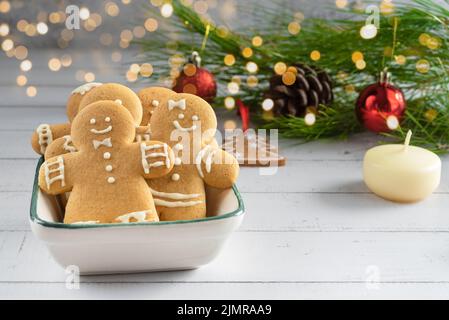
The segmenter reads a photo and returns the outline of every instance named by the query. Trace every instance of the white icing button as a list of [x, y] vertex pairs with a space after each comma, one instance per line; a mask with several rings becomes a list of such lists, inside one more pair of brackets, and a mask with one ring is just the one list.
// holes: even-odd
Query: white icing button
[[173, 147], [177, 150], [183, 150], [183, 145], [179, 143], [177, 144]]
[[111, 172], [113, 169], [112, 165], [107, 165], [105, 168], [105, 169], [107, 172]]
[[111, 184], [115, 182], [115, 178], [113, 177], [108, 177], [107, 182]]
[[90, 120], [90, 124], [95, 124], [96, 122], [97, 121], [93, 118], [91, 119]]
[[157, 100], [153, 100], [152, 103], [153, 106], [155, 107], [159, 106], [159, 101]]
[[185, 115], [184, 117], [184, 114], [180, 113], [178, 116], [179, 119], [184, 119]]
[[105, 122], [110, 122], [111, 121], [110, 117], [106, 117], [105, 120]]
[[103, 158], [106, 159], [110, 159], [111, 157], [111, 153], [107, 152], [106, 151], [103, 155]]
[[192, 116], [192, 118], [193, 121], [198, 121], [199, 119], [200, 118], [196, 115]]
[[175, 157], [174, 165], [178, 165], [177, 166], [181, 165], [182, 161], [181, 158], [177, 157], [176, 159]]
[[118, 104], [122, 105], [122, 100], [118, 99], [117, 98], [114, 102]]
[[180, 175], [176, 173], [172, 175], [171, 178], [173, 181], [178, 181], [180, 179]]

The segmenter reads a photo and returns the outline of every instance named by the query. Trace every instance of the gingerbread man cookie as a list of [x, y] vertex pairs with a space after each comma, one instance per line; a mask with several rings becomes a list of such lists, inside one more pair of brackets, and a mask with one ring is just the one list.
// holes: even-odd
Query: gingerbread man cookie
[[[114, 101], [121, 105], [129, 111], [133, 117], [136, 126], [140, 124], [142, 117], [142, 106], [138, 96], [130, 89], [120, 84], [114, 83], [107, 83], [100, 85], [96, 85], [84, 95], [79, 104], [79, 111], [81, 110], [91, 103], [103, 100], [109, 100]], [[70, 140], [70, 137], [63, 137], [56, 139], [49, 145], [45, 154], [45, 159], [58, 155], [66, 154], [73, 151]], [[137, 127], [136, 130], [136, 134], [139, 134], [137, 140], [140, 141], [140, 133], [148, 131], [150, 127]], [[149, 138], [144, 140], [149, 142]]]
[[140, 90], [137, 94], [142, 104], [143, 110], [143, 115], [142, 119], [141, 126], [145, 126], [150, 125], [150, 120], [152, 115], [154, 111], [158, 106], [167, 102], [169, 98], [177, 93], [169, 89], [162, 87], [148, 87]]
[[166, 143], [155, 141], [138, 143], [134, 142], [135, 134], [135, 120], [125, 108], [121, 108], [119, 102], [107, 101], [99, 101], [81, 109], [72, 124], [71, 134], [74, 145], [78, 151], [54, 157], [46, 160], [39, 170], [39, 185], [44, 192], [54, 195], [72, 191], [66, 207], [64, 223], [118, 223], [159, 221], [152, 195], [145, 179], [153, 179], [166, 175], [172, 169], [174, 162], [174, 156], [170, 147]]
[[175, 166], [170, 174], [161, 178], [148, 181], [161, 220], [186, 220], [206, 217], [206, 210], [205, 184], [218, 188], [229, 188], [235, 183], [239, 172], [239, 167], [235, 158], [228, 153], [215, 146], [214, 140], [217, 124], [216, 116], [211, 106], [204, 100], [199, 97], [189, 94], [182, 93], [173, 95], [167, 102], [160, 105], [154, 112], [151, 118], [152, 138], [170, 144], [175, 154]]
[[92, 89], [101, 85], [101, 83], [87, 83], [72, 91], [66, 105], [66, 113], [69, 120], [69, 123], [51, 125], [47, 124], [43, 124], [39, 125], [33, 134], [31, 140], [31, 144], [36, 153], [43, 155], [50, 144], [55, 140], [63, 136], [70, 134], [70, 124], [76, 115], [78, 111], [80, 102], [83, 99], [84, 95]]

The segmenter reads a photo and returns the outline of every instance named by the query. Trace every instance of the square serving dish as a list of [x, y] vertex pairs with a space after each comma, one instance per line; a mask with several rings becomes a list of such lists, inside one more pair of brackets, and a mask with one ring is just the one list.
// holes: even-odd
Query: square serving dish
[[239, 192], [234, 185], [231, 189], [221, 190], [209, 188], [206, 192], [208, 207], [207, 217], [202, 219], [168, 222], [147, 223], [86, 225], [66, 224], [62, 223], [62, 216], [60, 207], [55, 197], [44, 194], [38, 186], [38, 172], [43, 161], [42, 157], [37, 164], [30, 210], [30, 220], [32, 231], [39, 240], [43, 241], [56, 261], [65, 268], [70, 265], [78, 266], [81, 274], [102, 274], [159, 271], [194, 269], [211, 262], [218, 254], [229, 237], [240, 225], [244, 215], [244, 206]]

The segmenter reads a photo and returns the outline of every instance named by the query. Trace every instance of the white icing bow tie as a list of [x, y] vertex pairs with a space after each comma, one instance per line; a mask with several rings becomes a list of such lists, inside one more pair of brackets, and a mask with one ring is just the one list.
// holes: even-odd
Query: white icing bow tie
[[176, 107], [182, 109], [180, 110], [185, 110], [186, 108], [186, 100], [184, 99], [182, 99], [178, 101], [170, 100], [168, 102], [168, 107], [169, 111]]
[[106, 147], [112, 147], [112, 144], [110, 136], [109, 138], [104, 139], [103, 141], [93, 140], [93, 145], [95, 149], [98, 149], [102, 145]]

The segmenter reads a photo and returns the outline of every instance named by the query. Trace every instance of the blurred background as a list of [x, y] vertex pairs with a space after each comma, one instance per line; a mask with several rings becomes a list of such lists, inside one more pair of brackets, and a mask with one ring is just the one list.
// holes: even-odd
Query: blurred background
[[[0, 93], [5, 99], [0, 100], [0, 105], [26, 105], [30, 99], [34, 99], [33, 105], [60, 105], [64, 103], [71, 90], [85, 82], [126, 82], [131, 87], [141, 87], [158, 79], [151, 79], [151, 74], [147, 74], [148, 81], [140, 82], [136, 73], [137, 67], [133, 62], [139, 60], [139, 46], [132, 42], [141, 39], [151, 40], [152, 34], [160, 32], [161, 26], [170, 22], [171, 14], [170, 1], [160, 0], [103, 0], [99, 1], [67, 0], [0, 0], [0, 41], [1, 45], [0, 62]], [[195, 10], [210, 17], [215, 22], [236, 30], [252, 23], [239, 16], [239, 5], [244, 5], [255, 11], [261, 7], [268, 8], [273, 4], [273, 0], [184, 0], [185, 3], [192, 5]], [[361, 1], [333, 0], [278, 0], [293, 13], [311, 17], [334, 16], [336, 8], [351, 5], [360, 5]], [[73, 4], [79, 8], [80, 30], [69, 30], [66, 26], [66, 7]], [[64, 90], [54, 90], [59, 86]]]

